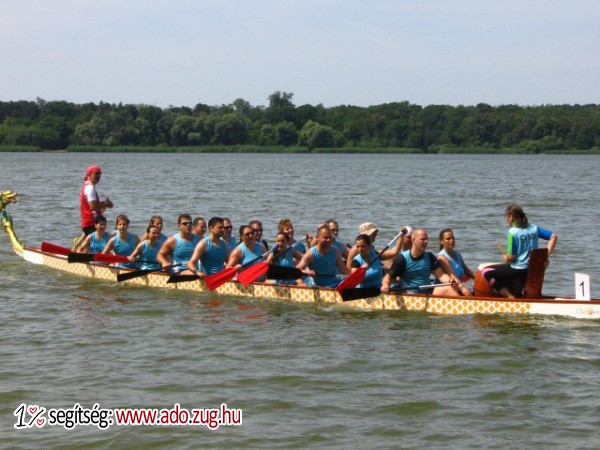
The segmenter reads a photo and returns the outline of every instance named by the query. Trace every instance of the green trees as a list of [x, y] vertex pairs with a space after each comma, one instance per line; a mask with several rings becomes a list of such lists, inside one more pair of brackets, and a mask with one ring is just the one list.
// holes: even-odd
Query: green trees
[[193, 108], [184, 106], [163, 108], [150, 105], [131, 105], [100, 103], [75, 104], [63, 101], [46, 101], [39, 98], [33, 101], [0, 102], [0, 145], [27, 145], [50, 149], [60, 149], [72, 145], [107, 146], [175, 146], [220, 145], [305, 146], [311, 149], [334, 147], [394, 147], [417, 148], [427, 152], [464, 148], [520, 148], [530, 152], [540, 152], [548, 150], [600, 148], [600, 105], [546, 105], [531, 107], [512, 105], [493, 106], [483, 103], [473, 106], [431, 105], [424, 107], [404, 101], [364, 107], [343, 105], [326, 108], [322, 104], [294, 106], [292, 93], [277, 91], [268, 96], [268, 106], [254, 106], [242, 98], [235, 99], [232, 103], [214, 106], [198, 103]]

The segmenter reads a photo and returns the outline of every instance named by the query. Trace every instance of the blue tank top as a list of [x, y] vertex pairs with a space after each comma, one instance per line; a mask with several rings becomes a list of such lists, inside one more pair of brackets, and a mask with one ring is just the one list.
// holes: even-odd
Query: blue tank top
[[236, 237], [231, 236], [230, 240], [229, 241], [225, 241], [228, 245], [230, 250], [232, 250], [237, 246], [237, 242], [235, 238]]
[[465, 276], [462, 256], [459, 252], [455, 250], [456, 259], [453, 259], [445, 249], [442, 249], [438, 254], [438, 256], [444, 256], [449, 262], [452, 269], [454, 273], [458, 278], [462, 280]]
[[172, 258], [173, 272], [179, 272], [185, 270], [188, 262], [191, 258], [195, 248], [199, 241], [200, 240], [197, 235], [192, 234], [191, 241], [184, 240], [179, 233], [178, 233], [173, 236], [175, 240], [175, 244], [173, 249]]
[[404, 287], [416, 288], [422, 285], [430, 285], [430, 275], [433, 268], [431, 264], [432, 257], [431, 253], [426, 251], [419, 259], [413, 259], [411, 255], [410, 249], [400, 253], [405, 258], [406, 264], [406, 268], [404, 272], [401, 276]]
[[[286, 251], [284, 255], [280, 256], [275, 256], [273, 260], [273, 264], [278, 266], [289, 267], [295, 267], [296, 265], [293, 259], [293, 250], [291, 249]], [[276, 278], [275, 283], [280, 284], [296, 284], [296, 280], [291, 279], [281, 280]]]
[[159, 246], [159, 250], [160, 249], [167, 239], [167, 236], [161, 233], [157, 241], [157, 245]]
[[509, 230], [507, 236], [507, 253], [511, 255], [515, 256], [515, 260], [511, 263], [511, 267], [517, 269], [524, 269], [528, 268], [529, 258], [532, 249], [538, 249], [538, 238], [548, 240], [552, 234], [549, 230], [543, 229], [531, 224], [529, 224], [527, 228], [511, 227]]
[[[357, 287], [381, 287], [383, 278], [383, 269], [380, 261], [376, 261], [366, 270], [364, 281]], [[352, 260], [358, 262], [360, 266], [364, 265], [369, 263], [358, 253]], [[371, 247], [370, 256], [370, 261], [373, 261], [377, 257], [377, 253], [375, 249]]]
[[[124, 240], [121, 239], [118, 233], [114, 237], [113, 246], [113, 250], [116, 255], [128, 256], [134, 251], [136, 246], [136, 242], [135, 235], [131, 233], [126, 233], [126, 239]], [[120, 263], [116, 265], [116, 267], [123, 268], [132, 268], [136, 266], [135, 263], [129, 262], [131, 263]]]
[[227, 254], [227, 245], [222, 239], [219, 246], [215, 245], [210, 239], [210, 237], [206, 237], [203, 239], [206, 243], [206, 247], [204, 252], [200, 259], [202, 271], [208, 275], [216, 273], [223, 270], [225, 261]]
[[317, 286], [330, 287], [335, 287], [340, 282], [335, 276], [338, 270], [336, 262], [337, 262], [337, 250], [332, 245], [327, 254], [323, 255], [318, 251], [316, 246], [313, 246], [310, 250], [313, 254], [313, 262], [311, 265], [310, 269], [315, 271], [316, 273], [330, 276], [315, 276], [314, 281]]
[[303, 242], [298, 241], [294, 240], [293, 244], [292, 242], [293, 248], [293, 249], [303, 254], [306, 253], [307, 249]]
[[149, 241], [142, 241], [142, 250], [140, 254], [141, 264], [141, 269], [148, 270], [155, 270], [160, 269], [160, 265], [157, 260], [157, 255], [161, 247], [161, 246], [157, 240], [154, 247], [150, 247]]
[[101, 253], [107, 244], [109, 239], [108, 233], [104, 232], [102, 239], [99, 239], [96, 232], [91, 234], [89, 249], [89, 254]]
[[254, 247], [254, 251], [250, 250], [243, 242], [238, 245], [242, 252], [242, 258], [240, 262], [243, 266], [244, 265], [254, 260], [259, 257], [264, 253], [264, 249], [261, 244], [255, 243]]

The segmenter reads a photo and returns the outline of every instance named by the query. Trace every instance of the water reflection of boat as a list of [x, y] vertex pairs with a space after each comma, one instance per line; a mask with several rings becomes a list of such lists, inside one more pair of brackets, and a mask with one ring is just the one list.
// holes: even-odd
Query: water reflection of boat
[[[485, 296], [463, 297], [442, 297], [420, 294], [390, 294], [344, 302], [336, 290], [325, 288], [314, 288], [256, 283], [245, 286], [237, 282], [227, 282], [214, 291], [220, 295], [261, 298], [274, 300], [307, 303], [318, 302], [366, 311], [383, 310], [407, 310], [452, 315], [475, 314], [525, 314], [556, 315], [580, 318], [600, 319], [600, 300], [581, 301], [565, 298], [546, 297], [511, 300]], [[0, 194], [0, 218], [15, 253], [28, 262], [60, 270], [72, 274], [100, 280], [114, 282], [118, 273], [126, 273], [132, 269], [118, 269], [104, 264], [92, 263], [68, 263], [67, 256], [45, 252], [39, 248], [23, 245], [14, 231], [12, 219], [5, 209], [7, 205], [16, 201], [16, 196], [13, 192], [7, 191]], [[172, 289], [209, 293], [204, 283], [198, 280], [171, 284], [167, 284], [168, 275], [155, 272], [141, 277], [128, 280], [128, 284], [155, 288]]]

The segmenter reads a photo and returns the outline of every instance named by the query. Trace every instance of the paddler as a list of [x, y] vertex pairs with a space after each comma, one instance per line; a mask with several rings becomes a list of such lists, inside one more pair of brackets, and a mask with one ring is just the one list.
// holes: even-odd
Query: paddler
[[[303, 242], [298, 243], [297, 245], [293, 245], [298, 241], [294, 238], [294, 227], [292, 222], [288, 217], [279, 221], [278, 226], [278, 233], [285, 233], [289, 238], [289, 243], [294, 246], [294, 250], [295, 250], [303, 254], [306, 253], [306, 247]], [[307, 234], [307, 241], [310, 242], [313, 238]]]
[[187, 269], [187, 265], [192, 256], [195, 248], [199, 242], [199, 238], [192, 233], [192, 217], [188, 214], [182, 214], [178, 216], [178, 221], [179, 232], [167, 239], [161, 248], [156, 258], [165, 271], [172, 270], [172, 273], [179, 274], [194, 274]]
[[244, 225], [239, 228], [240, 242], [236, 248], [232, 250], [229, 259], [227, 263], [227, 267], [234, 267], [239, 268], [257, 258], [261, 257], [265, 250], [262, 244], [256, 242], [255, 237], [256, 232], [251, 225]]
[[[294, 268], [303, 257], [303, 253], [296, 250], [302, 243], [291, 244], [291, 239], [286, 233], [280, 232], [276, 235], [275, 242], [275, 250], [267, 256], [266, 261], [271, 264], [278, 266]], [[300, 279], [298, 280], [290, 279], [275, 279], [269, 281], [276, 284], [302, 285], [303, 286], [307, 285]]]
[[455, 249], [455, 237], [452, 229], [446, 228], [441, 231], [439, 235], [440, 246], [440, 250], [437, 257], [443, 270], [455, 280], [457, 286], [463, 286], [460, 289], [461, 294], [466, 295], [470, 295], [471, 293], [467, 287], [461, 283], [475, 278], [475, 276], [471, 269], [467, 266], [460, 252]]
[[[402, 252], [394, 258], [391, 269], [383, 278], [381, 290], [384, 293], [389, 292], [392, 284], [400, 279], [400, 287], [408, 293], [420, 293], [451, 296], [460, 295], [459, 292], [461, 285], [457, 285], [451, 276], [445, 273], [440, 266], [439, 262], [433, 253], [426, 251], [428, 243], [428, 232], [424, 229], [420, 228], [412, 231], [412, 245], [410, 249]], [[433, 289], [420, 289], [420, 286], [431, 285], [430, 276], [432, 274], [442, 283], [450, 283], [450, 286], [440, 286]]]
[[140, 242], [128, 258], [130, 261], [135, 262], [136, 258], [140, 257], [140, 269], [145, 270], [158, 270], [162, 266], [158, 263], [157, 256], [162, 244], [160, 240], [162, 227], [159, 227], [155, 225], [148, 225], [145, 235], [148, 237]]
[[77, 250], [80, 253], [88, 253], [93, 254], [98, 253], [102, 253], [107, 244], [110, 237], [106, 231], [107, 219], [103, 216], [97, 216], [95, 219], [95, 232], [87, 235]]
[[237, 245], [237, 240], [232, 234], [233, 225], [230, 219], [224, 216], [223, 221], [223, 234], [222, 239], [228, 244], [230, 251], [234, 249]]
[[188, 270], [202, 278], [220, 271], [224, 269], [226, 261], [228, 260], [230, 252], [228, 244], [222, 239], [223, 233], [224, 220], [219, 217], [213, 217], [208, 221], [209, 234], [210, 235], [200, 240], [195, 249], [190, 260], [187, 265]]
[[345, 265], [340, 251], [332, 245], [332, 234], [328, 226], [323, 225], [318, 228], [316, 237], [317, 243], [307, 251], [300, 262], [296, 267], [302, 270], [310, 269], [305, 273], [313, 278], [315, 285], [325, 287], [335, 287], [339, 282], [336, 276], [337, 272], [347, 275], [350, 273], [350, 269]]
[[[140, 242], [139, 236], [128, 232], [130, 221], [126, 215], [119, 215], [116, 219], [116, 234], [110, 238], [106, 246], [103, 250], [103, 253], [113, 253], [117, 255], [129, 257], [132, 254]], [[121, 268], [132, 268], [136, 265], [132, 263], [120, 263], [115, 266]]]
[[[401, 229], [402, 234], [393, 247], [383, 251], [380, 257], [380, 261], [385, 261], [390, 260], [399, 254], [403, 250], [409, 249], [412, 242], [411, 239], [412, 227], [406, 226]], [[372, 222], [365, 222], [359, 226], [359, 235], [365, 235], [369, 237], [371, 246], [375, 250], [375, 241], [378, 234], [379, 230]], [[359, 252], [359, 250], [355, 244], [348, 252], [347, 267], [352, 267], [354, 261]]]

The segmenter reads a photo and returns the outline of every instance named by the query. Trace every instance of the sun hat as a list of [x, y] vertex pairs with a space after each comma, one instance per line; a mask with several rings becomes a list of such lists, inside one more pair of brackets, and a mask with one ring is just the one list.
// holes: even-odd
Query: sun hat
[[378, 229], [373, 223], [369, 222], [365, 222], [359, 226], [359, 233], [361, 234], [365, 234], [369, 236], [371, 236], [378, 231], [380, 231]]

